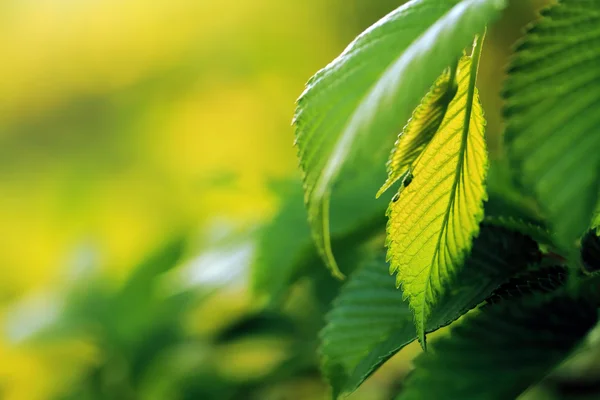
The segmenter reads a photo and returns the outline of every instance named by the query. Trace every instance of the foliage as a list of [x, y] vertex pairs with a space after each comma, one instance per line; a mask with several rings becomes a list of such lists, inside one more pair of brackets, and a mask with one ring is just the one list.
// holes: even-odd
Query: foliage
[[570, 248], [587, 228], [598, 200], [599, 186], [600, 155], [596, 150], [600, 144], [600, 136], [594, 133], [599, 119], [594, 110], [600, 103], [598, 92], [598, 70], [592, 66], [600, 64], [600, 43], [598, 39], [599, 5], [598, 1], [564, 1], [545, 12], [542, 20], [533, 26], [515, 50], [516, 55], [508, 71], [508, 77], [503, 94], [506, 99], [505, 117], [507, 122], [506, 137], [509, 158], [519, 172], [518, 176], [523, 188], [532, 191], [543, 208], [561, 244]]
[[317, 245], [335, 275], [341, 275], [330, 249], [328, 217], [331, 186], [349, 157], [358, 157], [360, 165], [378, 165], [397, 131], [397, 127], [405, 122], [425, 92], [448, 65], [455, 62], [476, 33], [482, 31], [487, 23], [497, 17], [505, 4], [502, 0], [470, 0], [459, 2], [452, 0], [442, 1], [424, 0], [409, 2], [384, 18], [357, 38], [337, 59], [315, 75], [309, 82], [306, 90], [299, 100], [295, 118], [297, 130], [296, 139], [302, 169], [304, 173], [305, 197]]
[[[502, 13], [507, 4], [502, 0], [412, 1], [407, 2], [358, 36], [339, 57], [312, 77], [299, 100], [294, 120], [309, 223], [318, 253], [336, 278], [355, 269], [332, 304], [320, 337], [322, 371], [331, 385], [334, 398], [351, 393], [406, 345], [418, 338], [425, 352], [416, 358], [413, 371], [396, 394], [398, 398], [501, 399], [517, 397], [541, 381], [591, 339], [600, 304], [596, 277], [588, 275], [600, 266], [597, 210], [600, 191], [600, 126], [596, 109], [600, 100], [598, 83], [600, 0], [563, 0], [543, 11], [540, 19], [530, 26], [517, 45], [504, 83], [505, 157], [489, 161], [486, 145], [484, 114], [476, 85], [486, 30]], [[357, 180], [361, 176], [382, 183], [377, 197], [400, 182], [388, 207], [386, 233], [376, 226], [370, 234], [354, 225], [352, 246], [336, 246], [331, 234], [339, 223], [329, 219], [338, 205], [330, 200], [342, 187], [362, 196]], [[451, 333], [426, 346], [426, 336], [449, 324]], [[390, 151], [387, 180], [378, 173]], [[383, 234], [388, 256], [383, 256]], [[396, 285], [387, 272], [396, 273]]]
[[[328, 324], [322, 332], [322, 356], [324, 373], [333, 386], [334, 393], [349, 392], [354, 390], [377, 368], [405, 346], [415, 340], [417, 336], [413, 324], [413, 318], [408, 304], [402, 301], [402, 293], [392, 284], [393, 280], [388, 274], [384, 256], [365, 261], [364, 266], [352, 276], [340, 293], [328, 318]], [[491, 291], [515, 273], [538, 261], [539, 255], [536, 243], [526, 236], [499, 228], [484, 226], [480, 236], [475, 240], [472, 256], [461, 271], [452, 292], [447, 294], [434, 310], [426, 328], [427, 333], [449, 324], [490, 296]]]

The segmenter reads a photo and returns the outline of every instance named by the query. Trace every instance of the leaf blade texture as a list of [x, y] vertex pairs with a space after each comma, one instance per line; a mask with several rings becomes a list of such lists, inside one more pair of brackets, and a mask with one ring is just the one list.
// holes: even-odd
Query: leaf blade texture
[[305, 197], [314, 238], [321, 255], [335, 275], [342, 276], [333, 256], [329, 240], [329, 201], [334, 182], [339, 178], [350, 179], [352, 175], [345, 166], [351, 164], [357, 170], [371, 169], [373, 165], [383, 165], [401, 126], [405, 124], [414, 108], [443, 70], [457, 60], [476, 34], [482, 32], [487, 24], [497, 18], [506, 5], [505, 0], [413, 0], [400, 7], [360, 35], [339, 57], [318, 73], [308, 83], [306, 89], [299, 99], [294, 121], [296, 128], [296, 143], [304, 181]]
[[451, 334], [431, 344], [432, 350], [415, 358], [415, 370], [407, 380], [404, 389], [397, 399], [404, 400], [437, 398], [487, 400], [516, 398], [530, 386], [536, 383], [567, 357], [597, 322], [596, 306], [586, 298], [572, 298], [565, 294], [542, 297], [519, 302], [508, 302], [487, 307], [479, 313], [468, 317], [451, 330]]
[[411, 118], [398, 137], [387, 164], [388, 178], [376, 195], [378, 197], [393, 185], [399, 179], [406, 174], [410, 167], [422, 152], [438, 130], [444, 118], [448, 105], [456, 90], [453, 78], [448, 69], [438, 78], [430, 90], [413, 113]]
[[504, 113], [507, 124], [505, 136], [509, 157], [522, 187], [531, 191], [547, 216], [561, 246], [571, 248], [588, 227], [598, 198], [600, 179], [600, 115], [596, 111], [600, 104], [600, 2], [566, 0], [544, 11], [543, 18], [530, 28], [526, 36], [516, 49], [516, 55], [508, 71], [509, 75], [503, 93], [506, 102]]
[[[410, 308], [403, 300], [401, 291], [397, 290], [382, 254], [370, 260], [352, 276], [342, 290], [327, 318], [327, 324], [320, 336], [322, 341], [321, 352], [322, 369], [333, 390], [334, 396], [354, 391], [357, 387], [386, 361], [417, 337]], [[483, 226], [481, 233], [475, 241], [473, 251], [460, 275], [459, 283], [434, 312], [427, 324], [427, 331], [431, 332], [450, 323], [486, 299], [496, 289], [517, 273], [539, 260], [538, 245], [526, 235], [491, 226]]]
[[484, 131], [485, 122], [474, 84], [476, 75], [477, 62], [468, 57], [463, 57], [459, 63], [457, 79], [458, 90], [436, 135], [413, 168], [413, 179], [410, 185], [402, 189], [398, 200], [391, 203], [388, 212], [388, 258], [391, 262], [390, 270], [397, 273], [397, 284], [401, 285], [414, 313], [417, 330], [421, 344], [425, 347], [425, 326], [432, 309], [453, 281], [456, 274], [468, 256], [473, 238], [479, 233], [479, 224], [483, 218], [483, 203], [486, 198], [484, 182], [488, 162]]

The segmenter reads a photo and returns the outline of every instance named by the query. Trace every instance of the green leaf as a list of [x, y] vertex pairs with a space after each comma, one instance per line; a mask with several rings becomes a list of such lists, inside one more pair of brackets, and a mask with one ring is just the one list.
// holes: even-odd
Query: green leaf
[[457, 78], [458, 90], [437, 133], [412, 168], [413, 179], [409, 186], [402, 188], [399, 198], [391, 203], [388, 213], [388, 258], [391, 262], [391, 272], [397, 272], [397, 283], [402, 286], [414, 314], [419, 340], [425, 348], [425, 327], [432, 310], [454, 281], [455, 276], [462, 266], [471, 249], [472, 239], [479, 231], [479, 224], [483, 217], [483, 203], [486, 198], [484, 182], [487, 165], [487, 152], [484, 134], [485, 121], [475, 86], [480, 46], [475, 46], [474, 57], [464, 57], [459, 61]]
[[[323, 264], [312, 241], [305, 208], [302, 199], [302, 187], [300, 181], [278, 183], [277, 194], [281, 197], [279, 210], [272, 220], [259, 231], [256, 246], [256, 251], [252, 266], [252, 289], [255, 296], [268, 306], [279, 306], [292, 284], [300, 278], [310, 275], [315, 268], [323, 268]], [[350, 270], [354, 263], [346, 261], [354, 256], [349, 253], [360, 244], [385, 230], [384, 205], [376, 202], [372, 195], [377, 186], [377, 181], [371, 178], [361, 182], [358, 187], [347, 188], [343, 186], [333, 196], [336, 206], [332, 213], [332, 241], [345, 272]], [[354, 189], [360, 190], [357, 194]]]
[[[321, 348], [323, 371], [333, 388], [334, 396], [353, 391], [375, 370], [398, 351], [416, 339], [413, 317], [408, 304], [402, 300], [402, 293], [395, 288], [394, 279], [390, 276], [383, 255], [370, 260], [352, 276], [341, 292], [327, 318], [328, 324], [321, 333], [322, 343]], [[427, 331], [431, 332], [450, 323], [487, 298], [492, 291], [516, 273], [540, 259], [537, 244], [528, 237], [499, 228], [483, 226], [479, 237], [475, 239], [472, 253], [461, 272], [457, 284], [433, 312], [427, 324]]]
[[451, 335], [433, 342], [430, 351], [415, 358], [415, 369], [406, 382], [404, 389], [398, 398], [402, 400], [441, 399], [500, 400], [516, 398], [530, 386], [540, 380], [571, 353], [597, 321], [597, 308], [587, 299], [576, 299], [563, 295], [553, 295], [535, 299], [525, 299], [520, 302], [506, 302], [486, 308], [480, 312], [467, 317], [453, 329]]
[[[400, 127], [408, 120], [412, 111], [442, 71], [457, 60], [476, 34], [482, 32], [488, 23], [498, 17], [505, 4], [505, 0], [413, 0], [394, 11], [363, 33], [335, 60], [313, 77], [299, 100], [295, 117], [297, 146], [304, 177], [305, 197], [312, 229], [319, 251], [334, 274], [341, 276], [330, 247], [328, 218], [330, 194], [334, 183], [343, 167], [351, 157], [355, 171], [365, 170], [384, 163]], [[352, 174], [344, 173], [341, 180], [348, 180]]]
[[311, 248], [311, 238], [310, 228], [307, 222], [305, 209], [302, 199], [302, 187], [298, 184], [291, 184], [281, 191], [281, 205], [279, 211], [274, 217], [259, 233], [252, 269], [252, 289], [255, 295], [263, 301], [271, 303], [278, 303], [291, 281], [297, 265], [303, 252]]
[[598, 200], [600, 177], [600, 115], [597, 111], [600, 105], [600, 1], [565, 0], [545, 11], [542, 19], [531, 28], [516, 50], [516, 56], [509, 69], [509, 75], [504, 91], [506, 102], [504, 113], [507, 122], [506, 141], [509, 156], [523, 188], [531, 190], [547, 216], [561, 246], [571, 248], [589, 226], [591, 217]]
[[395, 144], [387, 164], [388, 178], [375, 197], [378, 197], [390, 187], [399, 179], [407, 174], [409, 168], [422, 152], [438, 130], [444, 118], [449, 104], [456, 92], [455, 78], [448, 69], [438, 79], [413, 113], [411, 118], [399, 136]]
[[532, 199], [524, 195], [514, 184], [507, 160], [503, 159], [490, 160], [490, 166], [487, 179], [488, 200], [484, 206], [484, 221], [488, 224], [501, 227], [522, 233], [531, 237], [541, 244], [556, 248], [552, 235], [548, 228], [539, 214], [535, 203]]

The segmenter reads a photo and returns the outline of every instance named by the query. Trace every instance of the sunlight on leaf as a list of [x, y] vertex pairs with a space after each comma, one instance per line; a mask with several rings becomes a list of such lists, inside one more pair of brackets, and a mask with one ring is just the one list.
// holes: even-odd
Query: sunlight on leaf
[[[390, 275], [384, 257], [380, 255], [368, 260], [363, 267], [353, 274], [334, 303], [333, 308], [327, 317], [327, 324], [321, 333], [321, 356], [323, 373], [332, 385], [334, 396], [354, 391], [359, 385], [385, 362], [417, 337], [409, 304], [402, 300], [402, 292], [395, 288], [394, 279]], [[432, 332], [451, 323], [490, 296], [491, 292], [516, 273], [539, 261], [538, 245], [527, 236], [500, 228], [483, 225], [480, 234], [474, 241], [472, 254], [459, 274], [456, 285], [436, 307], [426, 325], [427, 332]]]
[[479, 231], [479, 224], [483, 217], [483, 202], [486, 198], [484, 183], [488, 160], [484, 134], [485, 122], [475, 86], [480, 46], [476, 44], [473, 57], [462, 57], [458, 67], [458, 90], [436, 135], [412, 169], [414, 177], [410, 185], [403, 188], [397, 201], [391, 203], [389, 210], [388, 237], [388, 257], [391, 262], [390, 270], [397, 273], [397, 284], [401, 285], [414, 313], [419, 340], [425, 347], [425, 327], [432, 310], [463, 264], [470, 251], [473, 238]]
[[354, 169], [368, 169], [385, 161], [401, 126], [405, 123], [427, 90], [444, 69], [455, 62], [477, 33], [482, 32], [487, 24], [498, 17], [507, 3], [503, 0], [467, 0], [458, 2], [453, 0], [415, 0], [407, 3], [385, 17], [361, 35], [335, 60], [311, 79], [299, 100], [295, 118], [297, 147], [304, 178], [305, 196], [314, 238], [321, 254], [334, 274], [342, 276], [332, 254], [329, 237], [329, 199], [333, 185], [347, 161], [352, 158]]
[[434, 136], [443, 120], [449, 103], [456, 92], [454, 77], [447, 69], [437, 80], [429, 92], [423, 99], [420, 104], [415, 110], [411, 118], [399, 136], [396, 142], [387, 165], [388, 169], [388, 178], [377, 194], [377, 198], [387, 190], [399, 179], [407, 173], [409, 167], [419, 156]]

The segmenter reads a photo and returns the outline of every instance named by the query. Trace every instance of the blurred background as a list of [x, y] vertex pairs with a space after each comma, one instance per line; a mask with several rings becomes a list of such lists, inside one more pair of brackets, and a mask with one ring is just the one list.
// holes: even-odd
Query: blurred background
[[[359, 33], [402, 2], [397, 0], [225, 0], [3, 0], [0, 4], [0, 274], [0, 398], [14, 400], [59, 399], [323, 399], [328, 389], [318, 374], [317, 337], [325, 310], [340, 285], [329, 277], [312, 250], [304, 212], [291, 124], [295, 101], [309, 77], [335, 57]], [[499, 90], [510, 47], [543, 1], [514, 1], [506, 16], [488, 34], [479, 84], [489, 124], [490, 151], [494, 157], [502, 157]], [[356, 394], [355, 398], [384, 399], [408, 368], [415, 349], [408, 349]]]

